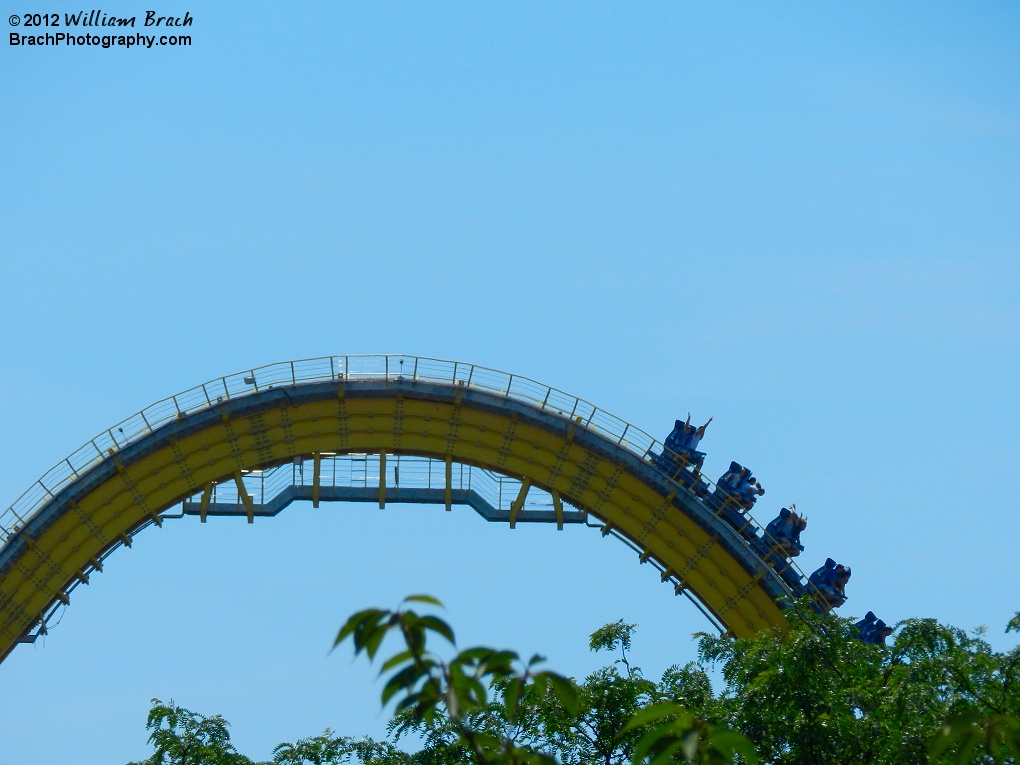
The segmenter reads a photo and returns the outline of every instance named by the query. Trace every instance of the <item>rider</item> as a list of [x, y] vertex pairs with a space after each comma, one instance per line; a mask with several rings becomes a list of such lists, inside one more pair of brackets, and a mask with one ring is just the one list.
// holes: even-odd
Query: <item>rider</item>
[[850, 567], [838, 564], [831, 558], [827, 558], [824, 565], [810, 575], [809, 580], [816, 588], [830, 607], [839, 607], [848, 599], [845, 593], [845, 586], [851, 576], [851, 571]]
[[746, 511], [752, 508], [758, 497], [764, 495], [765, 491], [755, 477], [751, 476], [750, 471], [745, 468], [746, 473], [736, 487], [736, 493], [740, 496], [741, 504]]
[[778, 517], [768, 524], [766, 531], [776, 542], [788, 557], [797, 557], [805, 548], [800, 541], [800, 533], [807, 527], [807, 519], [797, 513], [795, 504], [791, 503], [790, 508], [782, 508]]
[[865, 617], [855, 624], [859, 632], [859, 638], [861, 642], [879, 645], [884, 645], [887, 637], [892, 634], [893, 628], [877, 617], [872, 611], [868, 611]]
[[686, 463], [694, 467], [694, 472], [700, 472], [703, 466], [705, 454], [696, 450], [705, 433], [706, 428], [714, 418], [710, 417], [706, 423], [696, 428], [690, 424], [690, 411], [685, 422], [676, 419], [674, 429], [666, 439], [665, 446], [672, 451]]
[[690, 411], [687, 416], [687, 420], [685, 424], [685, 433], [689, 434], [685, 446], [690, 451], [696, 450], [705, 433], [708, 426], [715, 417], [711, 417], [702, 425], [695, 429], [690, 424]]

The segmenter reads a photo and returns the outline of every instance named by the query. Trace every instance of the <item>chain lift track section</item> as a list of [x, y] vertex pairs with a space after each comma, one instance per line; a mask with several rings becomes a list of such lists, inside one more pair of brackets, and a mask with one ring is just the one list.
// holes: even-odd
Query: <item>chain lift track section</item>
[[651, 436], [585, 401], [526, 378], [469, 364], [403, 355], [335, 356], [276, 364], [221, 378], [161, 401], [105, 431], [48, 472], [0, 516], [0, 660], [42, 628], [55, 609], [69, 602], [68, 593], [102, 565], [109, 553], [181, 503], [183, 515], [275, 515], [293, 500], [422, 502], [470, 505], [488, 520], [514, 525], [518, 522], [588, 523], [624, 540], [681, 592], [693, 598], [715, 625], [741, 636], [784, 628], [783, 605], [807, 592], [804, 576], [789, 560], [776, 567], [776, 543], [749, 514], [736, 523], [652, 463], [664, 447]]

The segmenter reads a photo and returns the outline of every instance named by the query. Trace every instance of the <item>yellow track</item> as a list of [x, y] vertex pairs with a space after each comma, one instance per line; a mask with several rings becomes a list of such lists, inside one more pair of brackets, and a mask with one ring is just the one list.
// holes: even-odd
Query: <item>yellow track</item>
[[786, 621], [776, 600], [788, 592], [770, 569], [752, 554], [728, 525], [703, 510], [699, 501], [636, 454], [568, 415], [455, 382], [444, 384], [410, 379], [356, 380], [339, 378], [335, 381], [284, 386], [229, 398], [192, 414], [180, 415], [104, 458], [61, 490], [9, 537], [0, 552], [0, 661], [55, 603], [67, 600], [66, 591], [73, 582], [85, 580], [103, 552], [129, 539], [128, 534], [182, 500], [246, 470], [283, 463], [298, 455], [359, 452], [418, 455], [479, 466], [521, 479], [526, 486], [537, 486], [589, 513], [642, 550], [642, 560], [652, 559], [698, 598], [725, 627], [740, 637], [783, 627]]

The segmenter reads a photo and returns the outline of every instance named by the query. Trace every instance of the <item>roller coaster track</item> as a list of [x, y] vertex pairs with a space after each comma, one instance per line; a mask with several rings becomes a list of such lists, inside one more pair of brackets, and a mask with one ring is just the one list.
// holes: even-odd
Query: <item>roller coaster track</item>
[[641, 430], [583, 400], [530, 379], [466, 363], [403, 355], [329, 356], [274, 364], [213, 380], [156, 403], [91, 440], [40, 478], [0, 518], [0, 661], [20, 642], [32, 642], [78, 584], [86, 584], [110, 553], [148, 526], [184, 516], [235, 515], [248, 519], [275, 515], [295, 500], [338, 501], [405, 502], [470, 505], [488, 521], [508, 523], [584, 523], [623, 540], [660, 571], [660, 579], [692, 599], [718, 628], [739, 636], [785, 628], [784, 607], [807, 592], [803, 573], [777, 552], [777, 544], [749, 514], [735, 512], [656, 466], [663, 445]]

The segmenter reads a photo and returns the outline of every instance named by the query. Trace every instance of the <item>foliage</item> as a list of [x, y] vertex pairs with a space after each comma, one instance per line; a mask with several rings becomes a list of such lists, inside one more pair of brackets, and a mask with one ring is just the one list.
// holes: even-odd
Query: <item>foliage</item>
[[248, 758], [238, 754], [230, 742], [227, 722], [219, 715], [207, 717], [175, 705], [172, 699], [168, 705], [157, 699], [153, 699], [145, 728], [151, 731], [149, 741], [154, 747], [154, 754], [144, 761], [132, 765], [255, 765]]
[[[727, 690], [704, 707], [692, 704], [691, 709], [718, 723], [733, 726], [755, 741], [763, 761], [784, 765], [867, 762], [894, 765], [926, 762], [987, 762], [978, 756], [955, 759], [970, 745], [972, 729], [948, 723], [962, 713], [981, 730], [1006, 730], [1005, 722], [992, 723], [996, 718], [1015, 719], [1020, 713], [1020, 648], [997, 654], [981, 637], [928, 620], [904, 621], [893, 645], [889, 648], [861, 643], [851, 620], [799, 609], [790, 612], [791, 630], [781, 639], [763, 637], [741, 641], [702, 634], [699, 649], [703, 661], [720, 663]], [[939, 745], [931, 747], [936, 735], [941, 736]]]
[[[518, 726], [526, 712], [525, 698], [552, 693], [568, 711], [577, 711], [576, 691], [567, 679], [553, 672], [535, 670], [543, 658], [536, 655], [523, 665], [516, 652], [479, 647], [465, 649], [446, 662], [427, 648], [429, 635], [439, 636], [455, 646], [454, 632], [446, 622], [433, 615], [421, 615], [409, 608], [394, 611], [370, 609], [354, 614], [339, 631], [334, 645], [350, 639], [357, 655], [363, 652], [373, 660], [387, 634], [398, 634], [404, 647], [382, 664], [382, 673], [390, 672], [380, 697], [384, 705], [395, 698], [397, 715], [405, 714], [408, 726], [447, 729], [455, 739], [448, 744], [450, 751], [481, 765], [555, 764], [552, 758], [508, 735], [508, 727]], [[408, 597], [401, 606], [416, 603], [439, 606], [440, 602], [429, 596]], [[505, 725], [484, 724], [491, 718], [494, 704]], [[494, 688], [498, 691], [498, 702], [489, 694]]]
[[643, 733], [636, 746], [633, 761], [637, 763], [647, 762], [653, 765], [672, 762], [679, 753], [690, 763], [700, 756], [702, 761], [708, 765], [723, 765], [731, 762], [737, 754], [748, 764], [757, 763], [757, 754], [750, 740], [738, 732], [699, 720], [680, 705], [673, 702], [658, 702], [638, 711], [627, 725], [626, 730], [638, 730]]
[[273, 765], [334, 765], [356, 761], [366, 765], [412, 765], [412, 756], [398, 749], [391, 742], [377, 742], [367, 737], [355, 738], [344, 736], [334, 736], [330, 729], [326, 729], [322, 735], [302, 739], [294, 743], [282, 743], [273, 749]]
[[621, 651], [621, 659], [616, 660], [625, 666], [629, 676], [632, 672], [626, 653], [631, 648], [633, 635], [638, 625], [633, 624], [626, 624], [621, 620], [605, 625], [594, 632], [590, 637], [589, 646], [592, 651], [606, 650], [615, 651], [618, 647]]
[[[590, 646], [595, 650], [621, 648], [626, 676], [614, 666], [601, 669], [579, 684], [552, 672], [535, 670], [542, 659], [536, 656], [523, 665], [515, 652], [481, 648], [466, 649], [445, 662], [426, 647], [430, 632], [454, 644], [451, 627], [435, 616], [422, 616], [410, 609], [368, 609], [352, 616], [340, 630], [335, 644], [351, 639], [356, 652], [374, 658], [387, 634], [399, 634], [403, 649], [382, 664], [382, 673], [391, 672], [382, 691], [383, 705], [396, 697], [397, 736], [413, 730], [426, 737], [425, 751], [433, 754], [438, 762], [468, 762], [486, 765], [602, 763], [606, 765], [668, 762], [676, 752], [689, 762], [732, 762], [734, 753], [741, 752], [749, 763], [755, 759], [752, 745], [740, 734], [696, 718], [672, 702], [669, 719], [634, 717], [674, 686], [681, 673], [674, 673], [665, 689], [648, 680], [625, 659], [636, 626], [618, 622], [604, 627], [592, 635]], [[415, 596], [404, 602], [440, 605], [433, 597]], [[683, 736], [683, 745], [670, 749], [674, 737]]]
[[932, 761], [938, 761], [943, 754], [955, 748], [956, 754], [953, 762], [963, 764], [972, 762], [1001, 763], [1015, 762], [1020, 755], [1020, 719], [1007, 715], [998, 715], [985, 719], [979, 712], [969, 711], [958, 714], [948, 720], [933, 740], [929, 750]]
[[[334, 735], [333, 731], [276, 747], [271, 765], [661, 765], [684, 762], [788, 765], [843, 764], [1014, 765], [1020, 761], [1020, 645], [1005, 653], [992, 650], [981, 629], [970, 633], [925, 619], [904, 621], [890, 647], [861, 643], [851, 620], [818, 614], [804, 604], [789, 611], [790, 628], [783, 636], [763, 635], [751, 639], [699, 634], [699, 661], [669, 667], [657, 681], [629, 661], [637, 626], [617, 620], [591, 634], [590, 650], [619, 652], [618, 659], [578, 681], [543, 669], [538, 655], [525, 662], [513, 651], [476, 647], [457, 652], [452, 628], [438, 616], [414, 610], [441, 606], [433, 597], [415, 595], [393, 610], [369, 609], [351, 616], [339, 631], [334, 646], [350, 642], [357, 653], [382, 662], [382, 704], [395, 704], [387, 741]], [[147, 724], [155, 753], [141, 765], [255, 765], [231, 746], [226, 721], [154, 700]], [[726, 685], [715, 694], [707, 670], [716, 665]], [[449, 645], [452, 657], [445, 659], [431, 649], [436, 640]], [[384, 661], [386, 636], [397, 638], [397, 650]], [[405, 752], [399, 746], [408, 735], [418, 743], [417, 751]], [[1008, 623], [1006, 632], [1020, 632], [1019, 612]]]

